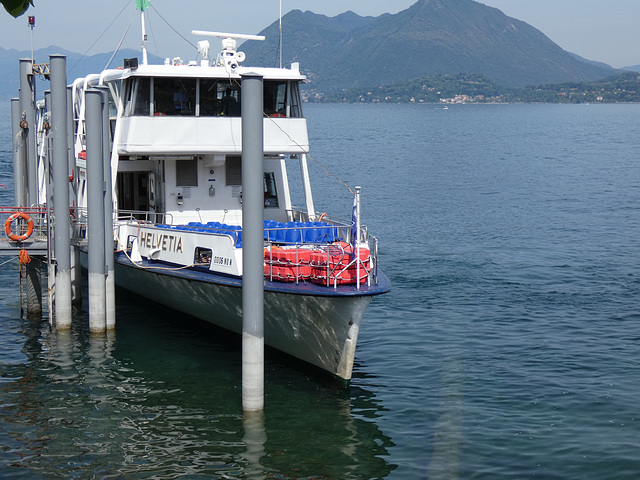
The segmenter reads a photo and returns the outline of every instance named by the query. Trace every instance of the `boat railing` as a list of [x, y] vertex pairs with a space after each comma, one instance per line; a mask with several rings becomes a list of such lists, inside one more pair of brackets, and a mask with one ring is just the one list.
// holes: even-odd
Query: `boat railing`
[[173, 225], [173, 215], [166, 213], [154, 212], [150, 211], [128, 210], [117, 210], [117, 221], [132, 221], [157, 224]]
[[[375, 237], [368, 235], [366, 228], [362, 226], [359, 237], [360, 241], [356, 247], [352, 237], [352, 225], [323, 222], [281, 222], [270, 220], [264, 220], [264, 275], [269, 280], [279, 282], [308, 282], [335, 287], [346, 284], [369, 285], [377, 283], [378, 243]], [[207, 223], [197, 222], [189, 222], [183, 225], [171, 225], [167, 223], [148, 223], [149, 227], [202, 235], [228, 236], [236, 248], [242, 248], [243, 240], [242, 226], [212, 221]], [[135, 216], [123, 215], [125, 220], [132, 218], [140, 225], [146, 223]]]
[[364, 240], [356, 248], [351, 238], [351, 225], [337, 225], [320, 222], [308, 222], [309, 226], [299, 225], [282, 226], [272, 227], [265, 221], [264, 248], [264, 257], [265, 277], [271, 281], [300, 283], [309, 281], [329, 287], [347, 284], [377, 284], [378, 242], [376, 238], [368, 235], [366, 228], [362, 228], [359, 238]]

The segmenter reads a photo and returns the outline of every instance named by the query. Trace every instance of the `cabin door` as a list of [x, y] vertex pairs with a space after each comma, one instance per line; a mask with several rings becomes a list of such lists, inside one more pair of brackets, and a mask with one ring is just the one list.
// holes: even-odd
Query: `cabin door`
[[[118, 175], [118, 202], [119, 210], [148, 212], [150, 208], [150, 202], [149, 189], [150, 191], [149, 180], [150, 172], [120, 172]], [[155, 208], [155, 187], [154, 189], [154, 210]]]

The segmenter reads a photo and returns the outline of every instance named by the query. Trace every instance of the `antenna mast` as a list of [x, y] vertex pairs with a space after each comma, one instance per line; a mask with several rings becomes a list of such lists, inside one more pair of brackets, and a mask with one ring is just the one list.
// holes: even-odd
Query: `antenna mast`
[[150, 0], [136, 0], [136, 8], [141, 10], [142, 42], [142, 57], [143, 55], [142, 64], [147, 66], [148, 62], [147, 49], [146, 47], [147, 37], [145, 26], [145, 15], [144, 11], [148, 8], [150, 4]]
[[283, 66], [283, 60], [282, 56], [283, 48], [283, 41], [282, 20], [282, 0], [280, 0], [279, 5], [280, 5], [279, 16], [279, 39], [280, 47], [279, 49], [280, 65], [281, 70]]
[[33, 65], [34, 61], [34, 34], [35, 20], [35, 16], [28, 16], [28, 21], [31, 31], [31, 62]]
[[147, 65], [148, 64], [148, 60], [146, 44], [147, 38], [145, 27], [145, 15], [144, 11], [141, 11], [142, 36], [142, 54], [143, 58], [142, 61], [143, 65]]

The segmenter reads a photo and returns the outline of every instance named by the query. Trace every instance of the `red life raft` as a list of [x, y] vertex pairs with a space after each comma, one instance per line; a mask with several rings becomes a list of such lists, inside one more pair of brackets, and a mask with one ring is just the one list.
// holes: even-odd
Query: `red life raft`
[[274, 281], [287, 282], [308, 281], [312, 275], [311, 258], [313, 250], [302, 248], [293, 248], [271, 247], [273, 248], [264, 250], [264, 273], [267, 278]]
[[[358, 266], [352, 251], [352, 246], [344, 242], [338, 242], [321, 249], [282, 247], [275, 246], [270, 249], [264, 248], [264, 275], [268, 280], [280, 282], [310, 281], [314, 283], [327, 286], [356, 284], [358, 280]], [[371, 260], [369, 248], [361, 248], [359, 254], [360, 259], [359, 272], [359, 280], [361, 284], [365, 283], [371, 268]]]
[[316, 251], [312, 254], [311, 263], [312, 267], [311, 282], [327, 286], [355, 284], [358, 282], [358, 267], [359, 269], [359, 281], [361, 285], [366, 282], [371, 266], [370, 252], [368, 248], [360, 248], [359, 253], [360, 263], [359, 268], [353, 252], [352, 246], [344, 242], [340, 242], [335, 244], [329, 245], [324, 251]]

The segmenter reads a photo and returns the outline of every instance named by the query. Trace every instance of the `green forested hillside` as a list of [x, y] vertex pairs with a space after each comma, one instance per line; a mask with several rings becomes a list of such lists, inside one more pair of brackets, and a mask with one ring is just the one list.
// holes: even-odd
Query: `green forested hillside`
[[640, 102], [640, 72], [625, 72], [596, 82], [570, 82], [520, 88], [509, 88], [500, 86], [488, 78], [478, 75], [439, 75], [366, 90], [352, 89], [332, 95], [309, 95], [307, 100], [311, 102], [388, 103], [500, 103], [511, 102], [534, 103], [605, 103]]

